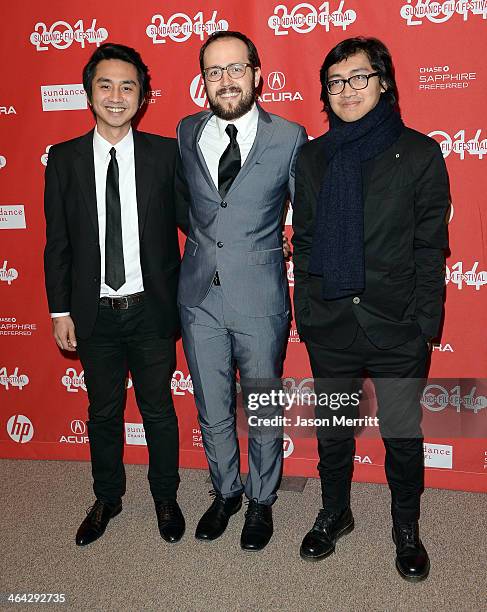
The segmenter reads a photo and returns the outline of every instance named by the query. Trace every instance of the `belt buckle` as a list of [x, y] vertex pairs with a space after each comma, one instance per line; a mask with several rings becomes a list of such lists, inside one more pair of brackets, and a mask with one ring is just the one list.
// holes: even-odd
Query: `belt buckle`
[[119, 304], [118, 308], [124, 310], [129, 308], [129, 305], [128, 296], [122, 296], [119, 298], [118, 299], [122, 301]]

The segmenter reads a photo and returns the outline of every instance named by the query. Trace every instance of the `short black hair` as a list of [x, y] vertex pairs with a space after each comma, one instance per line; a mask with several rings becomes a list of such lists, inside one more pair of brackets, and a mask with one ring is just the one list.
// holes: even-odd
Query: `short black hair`
[[261, 63], [256, 46], [245, 34], [237, 31], [217, 31], [210, 35], [208, 38], [200, 48], [199, 59], [201, 73], [203, 74], [204, 66], [204, 54], [208, 46], [217, 40], [228, 38], [237, 38], [246, 44], [248, 52], [249, 62], [253, 68], [261, 67]]
[[140, 88], [139, 101], [139, 106], [143, 102], [148, 90], [149, 79], [148, 68], [144, 63], [140, 55], [135, 49], [121, 44], [111, 43], [104, 43], [97, 49], [93, 53], [83, 70], [83, 85], [89, 101], [91, 102], [92, 96], [92, 84], [97, 64], [103, 60], [109, 60], [114, 59], [124, 61], [135, 66], [137, 73]]
[[391, 54], [385, 44], [376, 38], [368, 37], [356, 37], [343, 40], [330, 51], [325, 58], [320, 70], [321, 94], [320, 98], [324, 105], [324, 110], [328, 112], [330, 108], [329, 101], [329, 95], [326, 86], [328, 78], [328, 71], [331, 66], [347, 59], [351, 56], [360, 52], [364, 52], [368, 57], [373, 70], [380, 73], [380, 80], [386, 91], [383, 95], [391, 105], [396, 105], [398, 101], [398, 94]]

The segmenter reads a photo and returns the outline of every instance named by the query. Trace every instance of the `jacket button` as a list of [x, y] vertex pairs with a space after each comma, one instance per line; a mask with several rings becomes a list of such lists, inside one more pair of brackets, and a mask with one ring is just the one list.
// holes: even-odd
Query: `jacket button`
[[222, 201], [220, 205], [222, 208], [226, 208], [227, 207], [227, 203], [226, 201]]
[[223, 242], [219, 241], [218, 243], [217, 241], [217, 246], [218, 248], [222, 248], [224, 246]]
[[361, 300], [360, 299], [359, 297], [354, 297], [353, 300], [352, 300], [354, 304], [359, 304]]
[[99, 280], [96, 276], [94, 279], [93, 277], [93, 282], [95, 283], [99, 282]]

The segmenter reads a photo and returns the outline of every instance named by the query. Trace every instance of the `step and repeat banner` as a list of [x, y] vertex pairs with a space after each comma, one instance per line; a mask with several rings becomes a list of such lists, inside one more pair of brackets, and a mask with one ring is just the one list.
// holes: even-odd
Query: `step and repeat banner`
[[[139, 129], [172, 137], [179, 119], [208, 107], [198, 63], [198, 52], [203, 41], [215, 30], [230, 29], [244, 31], [257, 45], [262, 60], [263, 84], [260, 99], [264, 109], [305, 125], [311, 139], [327, 131], [326, 116], [321, 112], [319, 68], [327, 52], [343, 38], [359, 35], [380, 37], [390, 49], [395, 63], [402, 115], [407, 125], [435, 138], [440, 143], [450, 174], [452, 202], [449, 218], [450, 248], [446, 271], [446, 308], [442, 335], [433, 347], [431, 377], [423, 398], [425, 421], [425, 459], [428, 485], [467, 490], [486, 490], [487, 471], [486, 408], [487, 345], [486, 340], [487, 314], [487, 211], [486, 198], [487, 130], [485, 109], [487, 38], [487, 0], [462, 1], [396, 0], [313, 0], [308, 2], [265, 0], [205, 0], [148, 0], [138, 3], [119, 0], [115, 7], [90, 0], [52, 0], [47, 3], [21, 2], [5, 4], [1, 26], [2, 80], [0, 99], [0, 457], [43, 459], [89, 459], [86, 426], [87, 395], [81, 365], [74, 356], [62, 354], [54, 343], [43, 283], [42, 255], [44, 246], [43, 177], [51, 145], [88, 132], [94, 123], [81, 82], [81, 71], [94, 49], [106, 40], [135, 46], [151, 69], [151, 89]], [[182, 467], [206, 467], [189, 371], [179, 342], [177, 367], [171, 384], [180, 424]], [[316, 444], [313, 435], [297, 435], [290, 428], [284, 437], [285, 474], [316, 476]], [[365, 432], [358, 440], [354, 479], [384, 483], [383, 452], [381, 440]], [[310, 388], [310, 369], [305, 348], [292, 324], [284, 372], [286, 388], [301, 394]], [[127, 380], [126, 462], [143, 463], [147, 461], [144, 434], [130, 378]], [[294, 284], [292, 260], [287, 265], [291, 293]], [[292, 208], [285, 219], [290, 237]], [[243, 471], [246, 467], [245, 443], [242, 439]]]

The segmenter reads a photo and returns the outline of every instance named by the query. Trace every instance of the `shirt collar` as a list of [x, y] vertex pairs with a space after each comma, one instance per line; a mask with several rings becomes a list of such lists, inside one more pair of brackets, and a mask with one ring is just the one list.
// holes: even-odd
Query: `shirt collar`
[[233, 121], [229, 121], [216, 117], [216, 121], [220, 137], [224, 138], [226, 126], [233, 123], [236, 127], [241, 140], [245, 140], [252, 132], [257, 124], [258, 120], [258, 110], [256, 104], [254, 103], [251, 109], [243, 116]]
[[115, 147], [117, 159], [126, 159], [133, 154], [134, 149], [132, 128], [130, 128], [128, 132], [117, 144], [113, 145], [100, 135], [96, 127], [95, 128], [93, 138], [94, 153], [100, 160], [105, 160], [109, 157], [109, 153], [112, 147]]

